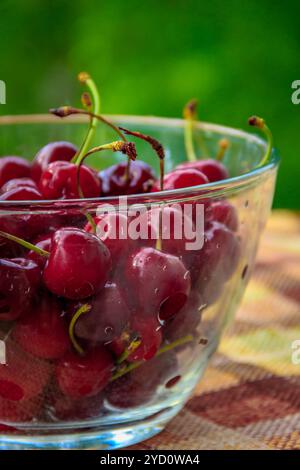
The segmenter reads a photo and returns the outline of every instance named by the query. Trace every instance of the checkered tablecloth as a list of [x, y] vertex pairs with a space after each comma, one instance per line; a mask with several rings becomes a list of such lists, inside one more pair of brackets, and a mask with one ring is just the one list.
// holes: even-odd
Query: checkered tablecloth
[[227, 331], [203, 378], [200, 382], [194, 394], [180, 414], [172, 421], [162, 433], [149, 440], [134, 446], [130, 449], [168, 449], [173, 450], [195, 449], [300, 449], [300, 366], [292, 363], [292, 343], [296, 340], [300, 340], [300, 215], [283, 211], [274, 211], [262, 238], [254, 272], [233, 325]]

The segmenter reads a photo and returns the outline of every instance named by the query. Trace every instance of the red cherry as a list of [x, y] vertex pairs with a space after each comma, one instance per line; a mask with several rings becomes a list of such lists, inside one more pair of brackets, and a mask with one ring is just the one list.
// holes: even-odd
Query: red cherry
[[205, 306], [203, 299], [198, 289], [192, 291], [186, 303], [182, 309], [172, 318], [168, 321], [164, 327], [164, 337], [168, 339], [168, 341], [172, 342], [183, 337], [187, 335], [194, 335], [197, 333], [196, 328], [200, 323], [202, 315], [202, 312]]
[[3, 194], [0, 195], [0, 200], [5, 201], [24, 201], [41, 200], [42, 196], [40, 192], [36, 189], [32, 187], [24, 186], [25, 187], [20, 186], [3, 193]]
[[[102, 216], [93, 218], [96, 225], [96, 233], [109, 250], [112, 258], [113, 267], [117, 269], [120, 265], [120, 260], [121, 258], [125, 259], [133, 244], [131, 239], [128, 234], [129, 219], [127, 215], [120, 213], [109, 213]], [[93, 228], [89, 222], [84, 229], [88, 232], [93, 232]]]
[[51, 417], [57, 420], [57, 419], [65, 421], [66, 420], [82, 420], [90, 418], [97, 418], [101, 415], [103, 407], [103, 396], [102, 392], [94, 396], [82, 397], [78, 399], [73, 399], [68, 396], [64, 395], [59, 389], [55, 388], [52, 394], [52, 398], [49, 410]]
[[43, 275], [45, 284], [50, 291], [56, 295], [76, 300], [86, 298], [96, 294], [103, 288], [107, 280], [111, 269], [111, 257], [109, 251], [97, 236], [86, 232], [82, 230], [70, 227], [57, 230], [53, 235], [50, 255], [46, 264]]
[[174, 353], [171, 351], [147, 361], [135, 369], [111, 383], [105, 390], [106, 400], [113, 406], [117, 408], [129, 408], [139, 406], [148, 402], [153, 398], [158, 387], [166, 384], [170, 379], [176, 375], [178, 366], [176, 357]]
[[[51, 251], [52, 238], [52, 234], [46, 234], [46, 235], [39, 237], [38, 242], [37, 240], [34, 244], [36, 247], [49, 252]], [[39, 266], [41, 270], [43, 270], [46, 264], [47, 260], [47, 258], [37, 253], [36, 251], [30, 250], [27, 254], [27, 259], [31, 260]]]
[[211, 204], [211, 215], [212, 219], [225, 225], [229, 229], [233, 231], [237, 231], [238, 227], [238, 218], [237, 213], [235, 207], [225, 200], [220, 201], [216, 201]]
[[109, 352], [103, 347], [98, 347], [88, 352], [85, 356], [79, 356], [72, 352], [68, 352], [63, 358], [58, 361], [56, 369], [56, 378], [61, 391], [66, 395], [72, 398], [77, 398], [93, 396], [97, 395], [107, 384], [112, 375], [112, 371], [114, 366], [112, 358]]
[[34, 159], [32, 163], [31, 174], [32, 179], [37, 183], [39, 182], [41, 175], [47, 168], [49, 164], [55, 161], [69, 161], [76, 155], [77, 149], [74, 145], [68, 142], [62, 142], [56, 142], [50, 143], [44, 146], [37, 154]]
[[10, 340], [6, 343], [6, 364], [0, 364], [0, 397], [12, 401], [26, 401], [38, 395], [42, 392], [50, 377], [51, 365], [47, 362], [32, 356], [28, 354], [23, 350], [14, 342]]
[[130, 178], [128, 183], [126, 180], [127, 162], [123, 162], [112, 166], [100, 172], [99, 175], [102, 181], [102, 196], [112, 196], [136, 194], [149, 192], [153, 184], [155, 177], [153, 170], [149, 165], [142, 161], [132, 161], [130, 164]]
[[[78, 187], [78, 166], [69, 162], [61, 161], [57, 161], [50, 164], [47, 168], [41, 175], [39, 183], [39, 189], [45, 199], [72, 199], [81, 197]], [[101, 190], [101, 181], [94, 170], [84, 165], [81, 165], [80, 170], [80, 187], [85, 198], [95, 198], [100, 196]]]
[[198, 266], [198, 286], [203, 297], [203, 301], [208, 304], [212, 303], [219, 295], [223, 285], [232, 275], [237, 267], [240, 256], [240, 244], [238, 239], [235, 234], [223, 225], [217, 222], [212, 222], [205, 233], [205, 242], [203, 248], [199, 251]]
[[[173, 171], [169, 173], [164, 176], [164, 190], [171, 190], [201, 185], [208, 183], [208, 179], [205, 174], [198, 170], [194, 168], [181, 168]], [[160, 191], [160, 183], [156, 182], [151, 191]]]
[[174, 256], [152, 248], [143, 248], [130, 257], [126, 269], [126, 276], [128, 280], [128, 287], [132, 296], [137, 300], [137, 307], [141, 311], [154, 316], [159, 315], [160, 320], [163, 321], [177, 313], [182, 308], [186, 301], [189, 294], [191, 285], [190, 274], [180, 259]]
[[44, 295], [39, 301], [39, 304], [32, 310], [30, 314], [22, 318], [16, 325], [13, 331], [13, 337], [24, 350], [38, 357], [46, 359], [56, 359], [64, 355], [70, 346], [70, 342], [65, 322], [62, 316], [62, 309], [58, 301], [53, 297]]
[[22, 177], [24, 178], [15, 178], [11, 179], [4, 184], [1, 189], [2, 193], [18, 188], [22, 187], [31, 188], [38, 190], [36, 183], [30, 178]]
[[13, 156], [0, 157], [0, 189], [8, 180], [15, 178], [30, 177], [30, 172], [31, 170], [30, 163], [26, 160], [20, 157]]
[[130, 338], [137, 338], [141, 343], [134, 351], [127, 356], [127, 362], [135, 362], [143, 360], [147, 361], [153, 358], [157, 352], [161, 344], [162, 340], [161, 326], [156, 318], [152, 317], [140, 317], [136, 316], [132, 321], [130, 328], [130, 333], [127, 339], [128, 340], [120, 338], [111, 344], [111, 350], [119, 357], [130, 345]]
[[[107, 343], [120, 336], [127, 325], [130, 317], [130, 312], [127, 306], [120, 289], [116, 283], [107, 283], [104, 288], [100, 293], [87, 301], [91, 308], [87, 314], [80, 317], [77, 321], [75, 328], [75, 332], [76, 336], [92, 343]], [[74, 302], [70, 307], [69, 311], [73, 314], [84, 304], [82, 303]]]
[[30, 308], [34, 296], [40, 283], [41, 276], [39, 267], [32, 261], [21, 258], [17, 259], [0, 259], [0, 320], [14, 320], [25, 314]]
[[[28, 400], [14, 401], [8, 399], [0, 398], [0, 421], [19, 422], [26, 422], [30, 421], [34, 418], [38, 418], [41, 407], [42, 402], [41, 397], [37, 396]], [[9, 430], [13, 430], [13, 428], [9, 426], [6, 427], [10, 429], [6, 431], [9, 432]], [[0, 424], [0, 432], [1, 430], [1, 426], [5, 426]]]
[[229, 173], [225, 166], [220, 162], [216, 160], [212, 159], [208, 159], [204, 160], [199, 160], [195, 162], [185, 162], [177, 166], [176, 170], [190, 169], [192, 168], [198, 170], [204, 174], [208, 178], [209, 182], [214, 182], [222, 180], [229, 178]]

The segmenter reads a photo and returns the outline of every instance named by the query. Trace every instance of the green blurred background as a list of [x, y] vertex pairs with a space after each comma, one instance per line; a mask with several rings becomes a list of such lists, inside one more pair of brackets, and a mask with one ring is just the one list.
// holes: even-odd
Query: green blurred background
[[246, 129], [248, 115], [257, 114], [265, 117], [274, 134], [276, 144], [282, 156], [275, 203], [276, 207], [300, 208], [300, 107], [291, 103], [291, 83], [300, 77], [300, 0], [279, 1], [273, 0], [236, 1], [232, 0], [159, 0], [148, 1], [134, 0], [75, 0], [71, 1], [57, 0], [0, 0], [0, 54], [1, 64], [0, 79], [7, 82], [7, 104], [0, 107], [1, 114], [45, 112], [49, 107], [78, 102], [80, 91], [75, 75], [82, 70], [89, 70], [102, 89], [103, 112], [171, 116], [180, 116], [183, 104], [191, 97], [198, 97], [200, 104], [199, 114], [202, 120], [220, 123]]

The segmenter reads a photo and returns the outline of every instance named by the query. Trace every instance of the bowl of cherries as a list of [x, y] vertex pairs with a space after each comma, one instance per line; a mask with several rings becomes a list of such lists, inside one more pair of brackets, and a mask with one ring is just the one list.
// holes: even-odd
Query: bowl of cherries
[[183, 119], [101, 115], [98, 87], [87, 73], [81, 73], [78, 78], [84, 88], [80, 107], [63, 106], [50, 110], [49, 114], [0, 118], [0, 298], [0, 428], [2, 448], [116, 448], [132, 444], [157, 434], [179, 412], [191, 395], [240, 301], [253, 267], [258, 242], [272, 204], [278, 161], [272, 142], [271, 132], [262, 118], [250, 117], [249, 124], [263, 131], [267, 140], [247, 132], [196, 121], [196, 101], [190, 101], [184, 108]]

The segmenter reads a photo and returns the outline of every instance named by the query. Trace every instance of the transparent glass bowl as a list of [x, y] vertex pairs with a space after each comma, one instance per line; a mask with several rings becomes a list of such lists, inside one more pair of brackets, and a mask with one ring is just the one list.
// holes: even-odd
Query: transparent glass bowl
[[[5, 353], [6, 364], [0, 366], [0, 447], [7, 449], [20, 448], [87, 448], [110, 449], [126, 446], [150, 437], [162, 430], [168, 421], [177, 414], [191, 395], [219, 341], [227, 323], [232, 317], [240, 301], [253, 267], [257, 246], [271, 207], [278, 164], [278, 158], [273, 151], [272, 161], [260, 169], [255, 169], [266, 149], [265, 142], [252, 134], [221, 126], [202, 123], [195, 126], [195, 142], [199, 157], [216, 155], [219, 139], [226, 137], [230, 140], [230, 147], [224, 158], [231, 177], [225, 181], [179, 190], [128, 197], [127, 202], [129, 210], [135, 204], [145, 204], [149, 211], [151, 203], [163, 210], [173, 204], [203, 204], [204, 211], [204, 244], [201, 249], [186, 252], [180, 243], [174, 245], [162, 242], [162, 251], [176, 253], [188, 272], [190, 285], [183, 303], [181, 297], [177, 301], [184, 304], [175, 314], [162, 318], [159, 313], [162, 303], [150, 312], [148, 307], [161, 287], [161, 275], [159, 266], [151, 286], [141, 293], [130, 277], [125, 267], [130, 263], [132, 253], [147, 246], [155, 248], [155, 244], [140, 240], [131, 241], [115, 260], [110, 280], [119, 287], [117, 302], [124, 304], [130, 313], [122, 334], [128, 337], [132, 332], [131, 321], [143, 312], [159, 320], [160, 341], [159, 353], [119, 378], [110, 381], [99, 393], [76, 399], [64, 394], [58, 385], [57, 372], [60, 358], [48, 360], [39, 358], [22, 349], [14, 332], [19, 319], [14, 322], [1, 320], [5, 307], [5, 294], [0, 285], [0, 319], [1, 351]], [[28, 239], [33, 242], [42, 234], [54, 227], [72, 226], [82, 228], [86, 225], [86, 212], [94, 217], [108, 203], [117, 211], [124, 213], [124, 199], [121, 204], [117, 197], [96, 200], [0, 202], [0, 220], [30, 228]], [[30, 160], [42, 146], [51, 141], [68, 140], [79, 145], [86, 131], [86, 120], [74, 118], [63, 120], [44, 115], [0, 117], [0, 154], [27, 156]], [[166, 151], [166, 172], [185, 159], [182, 120], [144, 117], [110, 116], [113, 121], [126, 127], [152, 135], [161, 141]], [[113, 375], [121, 366], [117, 364], [118, 355], [110, 342], [97, 337], [97, 321], [92, 327], [94, 331], [93, 340], [77, 338], [84, 348], [92, 348], [104, 343], [114, 361]], [[104, 153], [99, 157], [91, 157], [91, 165], [102, 168], [124, 159], [123, 155]], [[210, 210], [215, 203], [229, 204], [231, 215], [216, 225]], [[99, 125], [94, 143], [101, 144], [116, 139], [111, 130]], [[155, 156], [146, 144], [139, 144], [139, 154], [158, 171], [158, 163]], [[70, 321], [68, 300], [58, 299], [67, 332]], [[22, 287], [9, 296], [20, 309], [24, 307]], [[34, 297], [32, 307], [36, 313], [45, 291], [39, 288]], [[10, 393], [15, 381], [25, 391], [23, 397]], [[101, 318], [101, 310], [106, 304], [101, 292], [95, 319]], [[14, 246], [9, 257], [23, 257], [28, 255]], [[2, 257], [7, 256], [6, 248], [2, 246]], [[114, 328], [109, 327], [109, 333], [114, 335]], [[111, 306], [112, 315], [117, 310]], [[123, 367], [129, 364], [125, 359]], [[73, 249], [76, 257], [76, 245]]]

